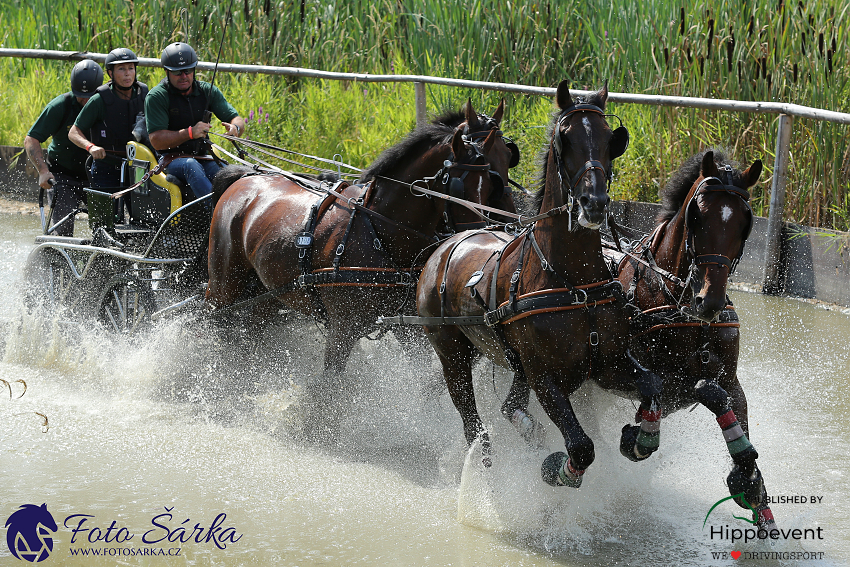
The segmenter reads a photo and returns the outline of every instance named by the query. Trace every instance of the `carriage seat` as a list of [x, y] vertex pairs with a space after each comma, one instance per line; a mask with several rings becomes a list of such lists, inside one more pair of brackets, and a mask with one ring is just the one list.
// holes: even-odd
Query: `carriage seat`
[[[133, 191], [130, 201], [130, 216], [134, 223], [156, 229], [162, 221], [184, 204], [184, 189], [163, 171], [153, 175], [142, 185]], [[150, 148], [138, 142], [132, 141], [126, 145], [128, 161], [131, 167], [130, 183], [137, 183], [156, 165], [158, 160]]]

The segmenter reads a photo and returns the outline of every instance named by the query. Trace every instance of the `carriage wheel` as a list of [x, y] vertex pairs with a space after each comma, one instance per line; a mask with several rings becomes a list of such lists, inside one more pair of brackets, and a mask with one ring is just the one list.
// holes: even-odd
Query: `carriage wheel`
[[42, 253], [35, 265], [29, 267], [28, 292], [30, 300], [40, 303], [50, 311], [64, 307], [73, 312], [78, 310], [83, 299], [83, 287], [74, 275], [73, 271], [66, 258], [55, 252], [51, 251]]
[[122, 334], [133, 334], [150, 322], [150, 316], [155, 310], [155, 303], [152, 291], [142, 282], [128, 276], [115, 276], [107, 283], [100, 298], [98, 312], [98, 320], [109, 329]]

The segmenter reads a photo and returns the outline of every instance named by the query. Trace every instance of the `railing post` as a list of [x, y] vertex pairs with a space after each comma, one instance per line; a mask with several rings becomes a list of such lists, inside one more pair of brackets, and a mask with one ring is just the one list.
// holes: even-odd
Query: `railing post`
[[415, 98], [416, 122], [417, 126], [424, 126], [427, 122], [427, 117], [426, 94], [425, 83], [419, 82], [414, 82]]
[[784, 286], [781, 280], [782, 272], [780, 264], [783, 233], [783, 223], [786, 181], [790, 148], [790, 140], [792, 128], [792, 117], [785, 114], [779, 114], [779, 121], [774, 169], [770, 199], [764, 273], [762, 288], [763, 293], [775, 295], [783, 292]]

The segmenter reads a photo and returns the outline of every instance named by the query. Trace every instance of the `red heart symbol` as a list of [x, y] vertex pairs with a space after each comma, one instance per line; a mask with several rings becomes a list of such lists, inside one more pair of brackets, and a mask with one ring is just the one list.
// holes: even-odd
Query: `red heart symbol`
[[738, 560], [740, 557], [742, 553], [741, 551], [735, 551], [731, 552], [732, 559]]

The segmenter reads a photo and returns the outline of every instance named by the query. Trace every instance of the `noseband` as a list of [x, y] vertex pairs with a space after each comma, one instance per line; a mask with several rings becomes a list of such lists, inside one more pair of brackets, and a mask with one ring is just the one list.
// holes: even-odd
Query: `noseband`
[[[751, 232], [753, 224], [753, 213], [749, 204], [750, 194], [747, 190], [736, 186], [731, 183], [732, 166], [726, 165], [724, 169], [727, 181], [726, 183], [716, 177], [706, 177], [701, 181], [684, 210], [686, 233], [686, 251], [691, 260], [691, 273], [695, 272], [700, 265], [715, 264], [726, 266], [729, 270], [730, 275], [734, 272], [742, 256], [745, 244]], [[695, 248], [694, 235], [690, 225], [690, 220], [693, 208], [698, 208], [697, 197], [701, 194], [723, 191], [741, 198], [745, 205], [748, 215], [748, 223], [737, 256], [731, 260], [724, 255], [716, 254], [698, 254]]]

